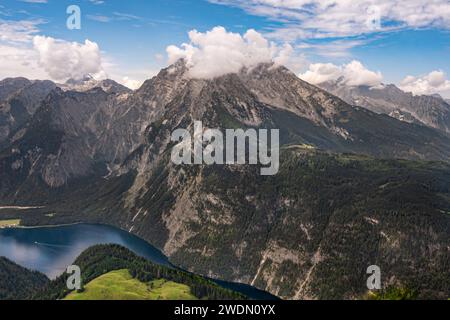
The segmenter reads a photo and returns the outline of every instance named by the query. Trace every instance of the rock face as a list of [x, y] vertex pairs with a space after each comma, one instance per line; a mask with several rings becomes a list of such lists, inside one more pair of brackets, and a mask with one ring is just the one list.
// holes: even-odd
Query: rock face
[[[52, 90], [30, 120], [19, 129], [12, 142], [0, 152], [0, 202], [5, 203], [44, 204], [53, 215], [37, 214], [22, 220], [26, 223], [57, 223], [83, 221], [113, 224], [137, 234], [163, 250], [176, 263], [188, 269], [205, 275], [249, 283], [285, 298], [356, 298], [366, 294], [366, 268], [374, 263], [382, 268], [387, 285], [409, 286], [419, 289], [423, 297], [444, 297], [449, 289], [450, 177], [450, 166], [444, 162], [430, 162], [422, 160], [449, 160], [450, 140], [447, 134], [425, 126], [401, 121], [351, 105], [323, 90], [300, 80], [286, 68], [263, 64], [253, 69], [208, 80], [189, 78], [185, 62], [179, 61], [143, 84], [141, 88], [133, 92], [106, 91], [99, 86], [82, 92]], [[171, 134], [176, 128], [192, 129], [195, 120], [201, 120], [205, 128], [280, 128], [281, 156], [280, 172], [276, 176], [262, 177], [258, 166], [176, 165], [169, 160], [172, 148]]]
[[0, 81], [0, 145], [6, 141], [11, 135], [27, 121], [30, 119], [37, 109], [42, 101], [56, 86], [52, 81], [30, 81], [24, 78], [8, 78]]
[[424, 125], [441, 130], [448, 133], [450, 132], [450, 104], [438, 95], [434, 95], [428, 96], [424, 95], [418, 96], [402, 91], [394, 85], [384, 85], [380, 88], [363, 86], [350, 87], [338, 81], [331, 81], [320, 84], [319, 86], [341, 98], [349, 104], [361, 106], [379, 114], [386, 114], [405, 122], [416, 123]]

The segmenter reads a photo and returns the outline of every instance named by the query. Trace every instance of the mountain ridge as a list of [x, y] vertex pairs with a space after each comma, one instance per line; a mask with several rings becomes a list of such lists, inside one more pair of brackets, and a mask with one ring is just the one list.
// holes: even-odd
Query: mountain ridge
[[343, 85], [339, 79], [335, 81], [329, 81], [319, 84], [319, 86], [341, 98], [348, 103], [354, 105], [358, 105], [380, 114], [386, 114], [403, 121], [417, 123], [441, 130], [447, 133], [450, 133], [450, 104], [438, 95], [415, 95], [403, 91], [393, 84], [385, 85], [378, 87], [356, 86]]

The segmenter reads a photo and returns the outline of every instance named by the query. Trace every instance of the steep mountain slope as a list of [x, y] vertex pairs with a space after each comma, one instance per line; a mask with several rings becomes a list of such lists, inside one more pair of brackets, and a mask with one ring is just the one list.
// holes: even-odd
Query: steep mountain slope
[[19, 128], [31, 118], [43, 100], [56, 86], [52, 81], [30, 81], [24, 78], [8, 78], [0, 82], [0, 145], [5, 144], [7, 139]]
[[[238, 74], [227, 75], [211, 80], [189, 79], [180, 62], [176, 65], [164, 70], [156, 77], [144, 84], [133, 96], [138, 100], [151, 102], [141, 104], [153, 106], [155, 112], [151, 114], [151, 124], [148, 130], [153, 130], [153, 125], [163, 132], [166, 142], [173, 130], [179, 127], [188, 128], [194, 120], [202, 120], [205, 127], [235, 128], [256, 127], [279, 128], [283, 144], [290, 143], [306, 143], [329, 150], [364, 153], [382, 157], [394, 157], [415, 159], [448, 160], [450, 141], [448, 135], [430, 129], [393, 120], [388, 117], [369, 112], [362, 108], [355, 108], [323, 90], [302, 81], [286, 68], [263, 64], [252, 70], [244, 70]], [[154, 130], [150, 136], [159, 135]], [[155, 101], [155, 91], [159, 100]]]
[[[145, 83], [137, 92], [114, 90], [107, 92], [98, 87], [82, 92], [54, 90], [42, 104], [38, 112], [14, 134], [11, 144], [1, 152], [0, 163], [4, 177], [0, 183], [0, 191], [4, 196], [18, 194], [18, 188], [23, 185], [35, 187], [43, 183], [40, 188], [64, 186], [71, 179], [109, 174], [106, 169], [124, 174], [131, 169], [145, 173], [154, 158], [168, 146], [171, 132], [179, 127], [190, 128], [195, 120], [202, 120], [206, 126], [223, 128], [246, 127], [280, 128], [282, 143], [304, 143], [328, 150], [369, 154], [379, 157], [392, 157], [418, 159], [446, 160], [450, 154], [450, 139], [445, 135], [427, 128], [404, 123], [351, 106], [324, 91], [302, 81], [285, 68], [264, 64], [254, 69], [209, 80], [190, 79], [184, 62], [180, 61]], [[156, 138], [156, 144], [148, 136]]]
[[10, 95], [31, 84], [31, 81], [27, 79], [22, 77], [17, 77], [19, 78], [6, 78], [0, 81], [0, 100], [5, 100]]
[[[36, 193], [32, 190], [42, 190], [37, 197], [42, 197], [50, 189], [63, 186], [70, 180], [88, 176], [97, 177], [108, 174], [107, 163], [114, 163], [115, 159], [119, 157], [119, 163], [129, 153], [134, 141], [127, 145], [129, 138], [126, 134], [127, 130], [122, 130], [108, 146], [104, 145], [102, 140], [105, 135], [109, 137], [110, 121], [114, 121], [115, 117], [123, 117], [114, 112], [120, 112], [120, 100], [127, 99], [130, 90], [113, 90], [115, 82], [102, 81], [111, 85], [106, 93], [102, 87], [96, 86], [92, 89], [80, 92], [72, 91], [63, 91], [57, 88], [50, 92], [41, 103], [39, 108], [31, 118], [18, 128], [10, 140], [10, 144], [0, 152], [0, 166], [2, 170], [2, 181], [0, 185], [0, 194], [6, 199], [18, 194]], [[122, 148], [122, 144], [126, 144], [125, 151], [121, 152], [116, 150]], [[132, 119], [123, 116], [128, 121], [132, 124]], [[137, 136], [138, 132], [133, 132], [133, 137]]]
[[49, 283], [51, 281], [43, 274], [28, 270], [14, 263], [3, 257], [0, 257], [0, 300], [21, 300], [30, 298], [32, 294]]
[[20, 188], [24, 187], [28, 190], [39, 190], [42, 186], [57, 187], [64, 185], [68, 179], [89, 174], [95, 174], [95, 166], [96, 160], [92, 151], [96, 133], [97, 125], [102, 125], [102, 115], [100, 111], [101, 104], [108, 100], [108, 95], [101, 90], [95, 90], [89, 93], [63, 92], [57, 88], [48, 96], [30, 121], [25, 124], [16, 134], [10, 146], [1, 153], [0, 167], [2, 168], [2, 175], [1, 192], [5, 197], [10, 194], [11, 190], [15, 190], [19, 194], [26, 191]]
[[[148, 172], [148, 178], [139, 190], [130, 187], [130, 176], [124, 176], [74, 190], [63, 202], [48, 206], [40, 213], [27, 214], [22, 222], [26, 224], [42, 223], [53, 224], [83, 221], [114, 224], [135, 233], [162, 249], [174, 263], [194, 272], [223, 279], [245, 282], [284, 298], [355, 298], [366, 296], [366, 267], [375, 264], [381, 267], [383, 285], [410, 288], [418, 292], [420, 298], [447, 298], [450, 291], [449, 253], [450, 211], [450, 169], [449, 164], [376, 159], [352, 155], [331, 155], [300, 146], [292, 146], [282, 151], [280, 172], [276, 176], [262, 177], [255, 166], [175, 166], [168, 160], [169, 154]], [[50, 218], [46, 213], [55, 213]]]
[[450, 105], [443, 99], [439, 96], [428, 96], [422, 95], [418, 96], [402, 91], [394, 85], [384, 85], [380, 88], [376, 87], [373, 88], [365, 86], [361, 86], [351, 87], [344, 84], [339, 81], [331, 81], [320, 84], [319, 86], [341, 98], [349, 104], [361, 106], [379, 114], [386, 114], [403, 121], [413, 123], [417, 123], [441, 130], [448, 133], [450, 132]]

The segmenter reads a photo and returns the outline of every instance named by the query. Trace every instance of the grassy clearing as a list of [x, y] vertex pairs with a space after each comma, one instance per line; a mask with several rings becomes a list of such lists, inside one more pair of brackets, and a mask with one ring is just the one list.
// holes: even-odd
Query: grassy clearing
[[10, 227], [14, 227], [20, 225], [21, 220], [19, 219], [13, 219], [9, 220], [0, 220], [0, 228]]
[[70, 293], [64, 300], [193, 300], [197, 298], [192, 295], [188, 286], [162, 279], [153, 281], [147, 284], [139, 281], [131, 276], [127, 269], [109, 272], [97, 278], [85, 285], [84, 291], [79, 293], [77, 292]]

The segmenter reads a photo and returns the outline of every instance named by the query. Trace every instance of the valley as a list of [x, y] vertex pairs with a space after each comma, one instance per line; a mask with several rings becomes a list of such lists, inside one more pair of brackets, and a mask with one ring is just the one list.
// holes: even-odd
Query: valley
[[[78, 293], [74, 292], [66, 298], [75, 300], [115, 299], [148, 300], [178, 298], [182, 300], [186, 298], [192, 298], [189, 287], [176, 282], [166, 281], [161, 277], [137, 280], [136, 266], [129, 262], [124, 264], [123, 258], [134, 260], [157, 269], [166, 270], [171, 274], [184, 273], [184, 271], [173, 266], [161, 252], [144, 241], [124, 231], [111, 227], [100, 225], [77, 224], [61, 226], [30, 228], [18, 228], [0, 229], [0, 255], [12, 261], [21, 265], [20, 269], [25, 270], [23, 266], [38, 273], [56, 283], [60, 277], [67, 277], [66, 272], [67, 266], [72, 264], [75, 260], [80, 261], [80, 256], [88, 257], [87, 261], [80, 263], [82, 270], [82, 277], [87, 290]], [[234, 291], [253, 299], [275, 299], [271, 294], [246, 285], [210, 279], [205, 279], [192, 274], [191, 276]], [[114, 255], [118, 249], [118, 259], [104, 266], [96, 268], [98, 261], [87, 254], [101, 248], [98, 259], [105, 257], [107, 252]], [[4, 282], [14, 275], [8, 273], [0, 281], [0, 291], [8, 284]], [[26, 271], [19, 271], [16, 276], [21, 276]], [[133, 286], [143, 290], [135, 291], [131, 290]], [[98, 246], [106, 243], [111, 245], [104, 247]], [[97, 270], [94, 277], [92, 269]], [[156, 274], [162, 274], [159, 270]], [[128, 275], [131, 271], [133, 276]]]
[[[376, 263], [382, 269], [385, 287], [412, 288], [422, 299], [440, 299], [448, 296], [450, 280], [448, 262], [450, 194], [450, 139], [446, 131], [406, 122], [347, 103], [324, 90], [303, 81], [286, 68], [263, 63], [251, 69], [210, 79], [192, 79], [186, 61], [180, 60], [144, 83], [137, 91], [107, 90], [101, 85], [78, 91], [55, 89], [43, 101], [31, 118], [6, 139], [5, 146], [0, 151], [0, 207], [0, 220], [21, 220], [21, 226], [60, 225], [78, 223], [104, 224], [117, 227], [140, 237], [164, 253], [175, 266], [202, 276], [250, 285], [284, 299], [358, 299], [367, 295], [366, 268]], [[177, 164], [170, 160], [174, 144], [170, 136], [177, 129], [194, 130], [196, 121], [201, 121], [207, 129], [278, 129], [280, 141], [279, 169], [276, 175], [260, 176], [261, 165]]]

